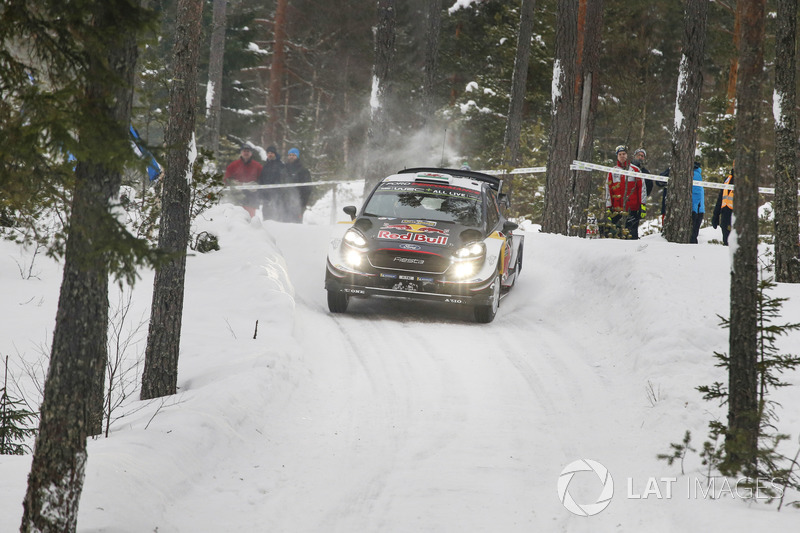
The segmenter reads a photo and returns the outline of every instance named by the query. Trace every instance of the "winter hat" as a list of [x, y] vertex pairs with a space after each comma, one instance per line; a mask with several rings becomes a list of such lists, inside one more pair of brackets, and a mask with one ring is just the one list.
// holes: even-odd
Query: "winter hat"
[[299, 158], [300, 154], [299, 149], [295, 148], [291, 148], [288, 152], [289, 155], [293, 155], [292, 154]]
[[271, 152], [272, 153], [277, 155], [278, 153], [277, 148], [273, 145], [271, 145], [266, 148], [266, 152], [269, 153]]
[[620, 145], [616, 147], [615, 153], [617, 154], [621, 152], [627, 152], [627, 149], [625, 145]]
[[647, 155], [646, 150], [642, 148], [638, 148], [634, 153], [634, 158], [637, 154], [641, 153], [643, 157], [646, 157]]
[[253, 146], [250, 142], [246, 142], [241, 145], [240, 150], [248, 150], [253, 151]]

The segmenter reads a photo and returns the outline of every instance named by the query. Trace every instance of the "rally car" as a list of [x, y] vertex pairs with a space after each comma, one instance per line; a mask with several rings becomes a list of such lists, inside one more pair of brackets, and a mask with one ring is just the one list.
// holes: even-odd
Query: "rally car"
[[508, 201], [500, 192], [502, 182], [499, 178], [474, 171], [431, 168], [411, 168], [385, 178], [373, 189], [359, 213], [354, 205], [343, 208], [352, 221], [333, 236], [328, 251], [325, 283], [329, 310], [335, 313], [345, 312], [351, 297], [385, 296], [432, 300], [473, 307], [476, 322], [487, 323], [494, 319], [502, 296], [513, 286], [522, 269], [524, 235], [514, 232], [518, 226], [505, 218], [502, 207]]

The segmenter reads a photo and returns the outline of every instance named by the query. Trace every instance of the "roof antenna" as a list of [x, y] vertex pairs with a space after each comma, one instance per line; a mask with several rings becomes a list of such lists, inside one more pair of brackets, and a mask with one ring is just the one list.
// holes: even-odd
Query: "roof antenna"
[[443, 169], [444, 163], [444, 154], [446, 141], [447, 129], [445, 126], [444, 131], [444, 135], [443, 139], [442, 152], [440, 165]]

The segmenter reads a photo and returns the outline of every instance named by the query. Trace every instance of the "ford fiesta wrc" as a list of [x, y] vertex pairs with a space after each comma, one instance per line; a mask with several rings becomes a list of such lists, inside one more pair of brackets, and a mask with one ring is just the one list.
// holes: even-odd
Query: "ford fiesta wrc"
[[384, 178], [372, 191], [359, 212], [354, 205], [343, 208], [352, 221], [334, 235], [329, 245], [325, 282], [329, 311], [336, 313], [345, 313], [351, 298], [378, 296], [433, 300], [472, 308], [476, 322], [487, 323], [494, 319], [502, 296], [513, 287], [522, 268], [524, 237], [517, 229], [517, 224], [506, 219], [500, 205], [507, 200], [500, 192], [502, 181], [497, 177], [473, 171], [452, 169], [414, 168]]

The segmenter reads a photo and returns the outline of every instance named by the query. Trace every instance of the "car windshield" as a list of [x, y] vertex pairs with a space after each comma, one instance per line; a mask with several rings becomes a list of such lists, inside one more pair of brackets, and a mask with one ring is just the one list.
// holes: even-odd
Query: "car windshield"
[[478, 191], [447, 186], [388, 183], [383, 185], [373, 194], [364, 210], [364, 215], [452, 222], [470, 226], [478, 226], [482, 218], [480, 195]]

